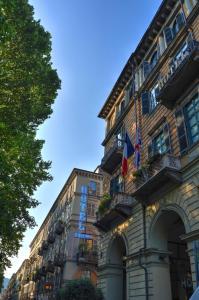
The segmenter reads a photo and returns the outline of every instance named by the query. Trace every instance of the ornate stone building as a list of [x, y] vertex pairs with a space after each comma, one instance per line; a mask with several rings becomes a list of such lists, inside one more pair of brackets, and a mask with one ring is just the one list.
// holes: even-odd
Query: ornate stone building
[[68, 179], [49, 212], [44, 221], [30, 245], [30, 254], [29, 259], [25, 260], [17, 273], [13, 275], [3, 299], [18, 299], [22, 300], [37, 299], [53, 299], [58, 289], [63, 286], [67, 280], [83, 278], [90, 278], [95, 285], [97, 278], [96, 270], [97, 264], [97, 252], [98, 230], [92, 225], [96, 220], [96, 212], [102, 192], [102, 183], [103, 177], [98, 171], [92, 172], [80, 169], [74, 169]]
[[[102, 234], [99, 251], [99, 284], [107, 300], [185, 300], [189, 298], [199, 281], [199, 13], [199, 4], [197, 0], [164, 0], [140, 42], [130, 57], [99, 114], [100, 118], [105, 119], [107, 126], [104, 142], [105, 152], [101, 165], [104, 172], [104, 191], [106, 195], [100, 205], [96, 225], [100, 230]], [[128, 174], [123, 178], [121, 170], [123, 148], [126, 140], [126, 132], [135, 148], [135, 154], [128, 159]], [[137, 160], [141, 154], [141, 161]]]

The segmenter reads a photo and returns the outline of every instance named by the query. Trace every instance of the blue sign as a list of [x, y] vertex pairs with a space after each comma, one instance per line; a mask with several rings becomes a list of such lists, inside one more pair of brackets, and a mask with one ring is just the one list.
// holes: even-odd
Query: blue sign
[[92, 239], [92, 236], [88, 234], [76, 232], [75, 235], [76, 238], [85, 239], [90, 239], [88, 240]]
[[87, 205], [88, 187], [84, 185], [82, 186], [81, 187], [80, 207], [79, 221], [78, 230], [79, 228], [78, 232], [75, 233], [75, 237], [77, 238], [84, 239], [91, 239], [91, 235], [85, 233], [86, 229], [87, 213]]

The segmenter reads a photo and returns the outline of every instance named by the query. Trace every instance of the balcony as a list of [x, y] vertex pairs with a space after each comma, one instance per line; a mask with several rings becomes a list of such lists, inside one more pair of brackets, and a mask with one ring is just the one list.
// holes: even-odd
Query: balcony
[[55, 233], [59, 235], [61, 235], [63, 233], [64, 229], [64, 223], [60, 220], [59, 220], [56, 225], [55, 228]]
[[198, 77], [199, 73], [199, 42], [194, 40], [180, 56], [175, 61], [171, 66], [168, 74], [162, 78], [159, 82], [159, 88], [160, 90], [157, 98], [160, 103], [169, 109], [171, 109], [174, 107], [175, 103], [184, 92], [191, 83]]
[[116, 138], [112, 146], [105, 154], [101, 162], [101, 169], [110, 174], [112, 174], [116, 167], [122, 162], [123, 146], [123, 141]]
[[85, 251], [79, 251], [77, 254], [77, 263], [78, 265], [83, 264], [88, 264], [97, 265], [97, 252], [95, 251], [89, 251], [83, 252]]
[[154, 159], [150, 164], [148, 168], [144, 168], [140, 170], [138, 175], [133, 183], [134, 185], [133, 190], [134, 190], [132, 195], [137, 201], [152, 202], [163, 196], [166, 193], [174, 187], [182, 182], [182, 177], [180, 169], [181, 169], [180, 159], [174, 156], [167, 154], [163, 156], [158, 156], [154, 157]]
[[48, 239], [47, 240], [49, 244], [53, 244], [55, 241], [55, 236], [53, 232], [50, 232], [48, 236]]
[[41, 251], [46, 251], [48, 248], [48, 242], [47, 241], [43, 241], [42, 244], [41, 249], [43, 250]]
[[54, 273], [55, 267], [54, 268], [54, 263], [53, 262], [49, 260], [47, 263], [46, 268], [46, 272], [50, 273]]
[[38, 276], [45, 277], [46, 275], [46, 267], [45, 266], [41, 267], [38, 271]]
[[60, 255], [56, 255], [54, 259], [54, 266], [59, 267], [63, 267], [64, 263], [63, 254], [58, 254]]
[[118, 192], [118, 193], [114, 195], [109, 204], [106, 208], [106, 211], [103, 213], [97, 213], [97, 220], [95, 224], [94, 225], [104, 232], [107, 232], [118, 225], [124, 222], [131, 216], [132, 212], [132, 208], [135, 203], [135, 199], [133, 199], [133, 197], [128, 194], [120, 192]]

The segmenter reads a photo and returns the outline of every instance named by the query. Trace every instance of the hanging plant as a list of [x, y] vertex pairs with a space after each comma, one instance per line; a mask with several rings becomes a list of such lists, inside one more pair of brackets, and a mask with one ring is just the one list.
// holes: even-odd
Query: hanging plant
[[111, 196], [108, 194], [104, 194], [101, 201], [100, 202], [98, 209], [98, 213], [101, 215], [102, 215], [110, 208], [111, 200]]

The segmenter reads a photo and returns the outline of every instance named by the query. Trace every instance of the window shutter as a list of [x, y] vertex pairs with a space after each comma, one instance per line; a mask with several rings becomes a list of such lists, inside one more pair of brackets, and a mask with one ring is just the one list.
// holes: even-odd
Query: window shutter
[[164, 33], [167, 46], [170, 44], [173, 39], [173, 35], [172, 30], [170, 27], [166, 27], [164, 30]]
[[152, 158], [154, 155], [154, 144], [152, 140], [148, 145], [148, 159]]
[[143, 92], [141, 96], [142, 102], [142, 114], [144, 115], [149, 113], [150, 103], [150, 93], [148, 92], [144, 92], [144, 94]]
[[157, 98], [159, 94], [159, 89], [160, 91], [158, 84], [157, 87], [155, 89], [155, 93], [156, 101], [158, 102]]
[[194, 45], [194, 41], [192, 32], [190, 32], [187, 37], [187, 45], [188, 51], [191, 51], [193, 49]]
[[130, 93], [129, 92], [129, 88], [125, 90], [125, 95], [124, 99], [125, 103], [125, 107], [127, 105], [129, 101], [129, 97]]
[[146, 79], [150, 71], [150, 64], [146, 61], [144, 61], [143, 64], [143, 68], [144, 78]]
[[178, 26], [179, 31], [183, 26], [185, 23], [185, 18], [183, 13], [179, 13], [176, 18], [176, 19]]
[[134, 80], [132, 80], [129, 87], [129, 101], [130, 101], [132, 97], [135, 92], [135, 85]]
[[116, 185], [116, 181], [114, 177], [112, 180], [111, 178], [110, 185], [110, 195], [113, 196], [113, 195], [116, 191], [117, 186]]
[[98, 181], [96, 187], [96, 192], [99, 197], [100, 194], [100, 183]]
[[167, 150], [166, 151], [167, 153], [171, 153], [171, 141], [170, 136], [169, 127], [168, 123], [166, 123], [163, 128], [163, 130], [165, 141], [166, 146]]
[[182, 153], [186, 150], [188, 146], [188, 142], [186, 133], [186, 129], [184, 119], [183, 111], [184, 110], [180, 109], [175, 113], [177, 129], [179, 142], [180, 150], [181, 154]]

